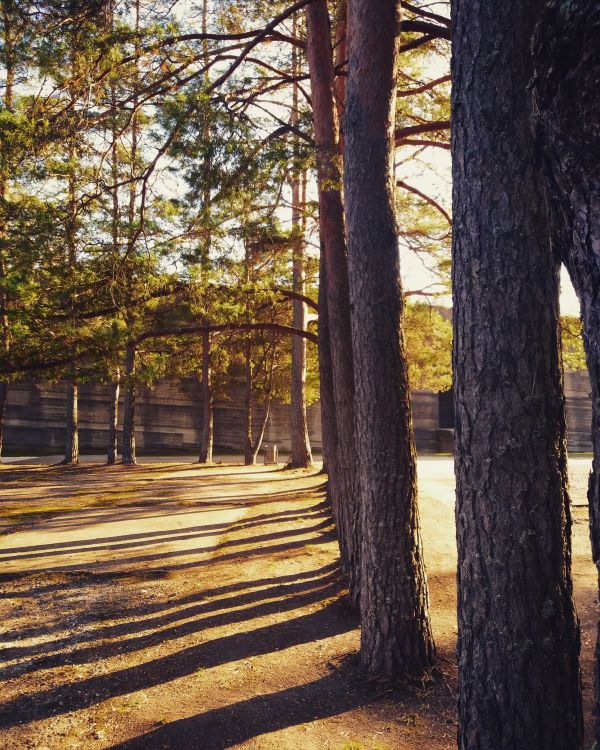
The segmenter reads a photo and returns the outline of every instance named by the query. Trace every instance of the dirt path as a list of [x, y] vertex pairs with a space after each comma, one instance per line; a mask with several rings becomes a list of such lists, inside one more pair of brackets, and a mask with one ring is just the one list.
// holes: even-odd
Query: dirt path
[[[387, 685], [366, 685], [359, 675], [353, 655], [359, 646], [356, 620], [344, 603], [344, 582], [337, 566], [337, 551], [319, 474], [226, 466], [204, 469], [191, 465], [145, 465], [132, 470], [91, 466], [70, 469], [51, 467], [2, 467], [0, 497], [7, 534], [0, 538], [0, 620], [2, 624], [0, 746], [9, 750], [115, 749], [290, 750], [447, 750], [455, 746], [455, 564], [451, 462], [426, 459], [420, 462], [422, 520], [439, 666], [424, 682], [399, 690]], [[575, 521], [574, 562], [577, 600], [583, 628], [584, 683], [588, 705], [591, 698], [591, 659], [595, 612], [595, 572], [590, 560], [585, 511], [577, 508]]]

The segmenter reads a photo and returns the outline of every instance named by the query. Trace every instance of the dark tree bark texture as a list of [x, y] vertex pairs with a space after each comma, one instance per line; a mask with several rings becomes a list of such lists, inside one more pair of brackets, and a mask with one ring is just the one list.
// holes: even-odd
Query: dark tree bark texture
[[453, 86], [452, 101], [454, 380], [455, 384], [458, 580], [459, 746], [460, 750], [576, 750], [583, 743], [579, 662], [579, 629], [572, 596], [570, 541], [571, 522], [567, 484], [564, 406], [558, 328], [558, 266], [550, 250], [548, 220], [540, 176], [536, 170], [528, 83], [532, 73], [531, 34], [542, 7], [542, 0], [508, 0], [502, 4], [467, 0], [453, 0]]
[[[553, 0], [546, 4], [534, 36], [535, 73], [533, 81], [535, 130], [544, 170], [548, 203], [553, 219], [553, 244], [555, 253], [566, 265], [580, 302], [585, 348], [592, 392], [592, 439], [594, 456], [588, 491], [593, 559], [600, 570], [600, 6], [596, 0]], [[600, 742], [600, 624], [596, 649], [596, 743]]]
[[392, 164], [396, 77], [398, 54], [400, 3], [392, 1], [348, 0], [348, 73], [344, 127], [345, 148], [344, 177], [355, 383], [356, 440], [361, 518], [361, 662], [369, 674], [393, 678], [421, 673], [434, 662], [434, 646], [428, 611], [428, 595], [420, 534], [417, 501], [416, 456], [412, 427], [406, 355], [401, 331], [402, 299], [394, 206]]
[[327, 456], [327, 465], [333, 479], [329, 489], [339, 494], [332, 502], [337, 510], [337, 525], [344, 566], [349, 575], [350, 602], [357, 608], [360, 594], [360, 565], [357, 535], [358, 529], [358, 508], [355, 495], [356, 463], [354, 440], [354, 383], [351, 338], [347, 253], [344, 222], [341, 166], [339, 152], [339, 130], [334, 95], [334, 72], [328, 11], [325, 0], [317, 0], [306, 7], [307, 53], [311, 85], [317, 168], [321, 252], [325, 260], [327, 304], [327, 324], [329, 332], [329, 347], [326, 356], [330, 355], [336, 432], [335, 448], [331, 447]]

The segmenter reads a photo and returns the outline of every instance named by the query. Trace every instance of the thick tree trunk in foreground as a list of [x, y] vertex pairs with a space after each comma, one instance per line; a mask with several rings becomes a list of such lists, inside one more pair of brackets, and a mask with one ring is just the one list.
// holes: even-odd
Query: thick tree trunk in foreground
[[66, 424], [65, 447], [65, 456], [62, 462], [64, 464], [79, 464], [78, 418], [78, 387], [77, 382], [73, 379], [67, 380], [66, 401]]
[[347, 254], [343, 212], [342, 179], [338, 140], [339, 132], [334, 96], [334, 74], [328, 12], [325, 0], [317, 0], [306, 8], [307, 52], [311, 84], [317, 167], [321, 252], [325, 256], [328, 324], [337, 439], [334, 450], [327, 456], [328, 468], [336, 477], [330, 488], [340, 494], [332, 503], [337, 509], [337, 524], [344, 565], [349, 574], [350, 602], [357, 607], [360, 595], [360, 567], [358, 538], [358, 509], [355, 490], [356, 478], [356, 460], [354, 440], [354, 382], [351, 339]]
[[[548, 201], [553, 217], [553, 242], [556, 253], [566, 265], [580, 302], [584, 333], [584, 342], [592, 392], [592, 438], [594, 458], [589, 480], [588, 495], [593, 558], [600, 572], [600, 296], [600, 95], [600, 7], [596, 0], [579, 0], [575, 2], [553, 0], [546, 4], [536, 30], [533, 47], [535, 60], [534, 93], [537, 137], [543, 161]], [[596, 742], [600, 744], [600, 622], [596, 650]]]
[[412, 427], [407, 365], [401, 328], [402, 300], [396, 232], [392, 167], [396, 75], [398, 52], [400, 2], [348, 1], [349, 57], [344, 126], [345, 144], [345, 192], [355, 385], [356, 437], [361, 516], [361, 658], [364, 668], [374, 675], [390, 677], [419, 674], [434, 662], [435, 651], [429, 618], [427, 585], [422, 553], [417, 502], [416, 457]]
[[530, 99], [527, 86], [533, 70], [529, 43], [542, 0], [509, 0], [502, 4], [482, 3], [477, 0], [453, 0], [453, 92], [452, 96], [454, 381], [455, 386], [458, 576], [459, 744], [460, 750], [577, 750], [582, 744], [581, 686], [578, 662], [579, 632], [572, 595], [570, 544], [571, 519], [567, 486], [565, 425], [558, 327], [558, 266], [550, 251], [548, 221], [541, 182], [535, 168]]
[[201, 383], [202, 405], [202, 422], [200, 440], [199, 463], [212, 463], [213, 459], [213, 401], [211, 383], [211, 349], [210, 332], [207, 331], [202, 334], [202, 378]]
[[117, 367], [114, 380], [110, 384], [109, 421], [108, 428], [107, 459], [107, 465], [113, 465], [117, 462], [118, 440], [118, 409], [120, 389], [120, 371]]
[[135, 345], [130, 343], [126, 345], [125, 360], [125, 392], [123, 416], [122, 441], [121, 458], [123, 464], [128, 465], [136, 464], [135, 424], [136, 388], [135, 379], [135, 358], [136, 354]]

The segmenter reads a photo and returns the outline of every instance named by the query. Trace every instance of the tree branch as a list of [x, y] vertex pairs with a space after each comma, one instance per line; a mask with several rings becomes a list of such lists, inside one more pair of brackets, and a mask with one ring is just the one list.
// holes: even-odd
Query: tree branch
[[442, 214], [447, 221], [449, 225], [452, 225], [452, 219], [446, 210], [435, 200], [418, 189], [400, 180], [397, 180], [396, 185], [416, 195], [424, 200]]

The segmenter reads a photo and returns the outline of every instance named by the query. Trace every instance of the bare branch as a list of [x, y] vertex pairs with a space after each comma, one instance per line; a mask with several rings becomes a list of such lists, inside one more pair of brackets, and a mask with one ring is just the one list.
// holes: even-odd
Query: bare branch
[[447, 221], [449, 225], [452, 225], [452, 219], [448, 213], [439, 203], [429, 196], [418, 189], [400, 180], [397, 180], [396, 185], [416, 195], [421, 198], [434, 208], [441, 214], [442, 214]]

